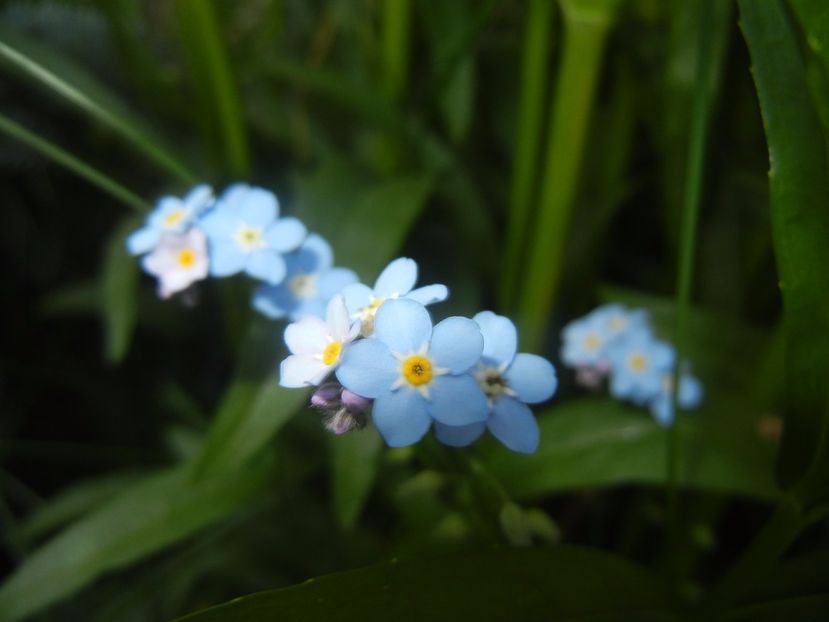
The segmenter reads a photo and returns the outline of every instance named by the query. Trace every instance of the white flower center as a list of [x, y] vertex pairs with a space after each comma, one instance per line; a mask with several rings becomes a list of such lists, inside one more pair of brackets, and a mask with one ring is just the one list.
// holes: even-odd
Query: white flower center
[[245, 252], [250, 252], [266, 246], [263, 237], [263, 228], [251, 226], [246, 224], [242, 224], [234, 235], [234, 240], [241, 249]]
[[313, 274], [301, 274], [296, 275], [289, 280], [288, 287], [297, 299], [307, 299], [316, 295], [317, 291], [316, 287], [317, 275]]
[[503, 364], [498, 367], [480, 364], [475, 371], [475, 378], [490, 404], [502, 395], [516, 396], [515, 391], [510, 388], [507, 380], [503, 374], [508, 364]]

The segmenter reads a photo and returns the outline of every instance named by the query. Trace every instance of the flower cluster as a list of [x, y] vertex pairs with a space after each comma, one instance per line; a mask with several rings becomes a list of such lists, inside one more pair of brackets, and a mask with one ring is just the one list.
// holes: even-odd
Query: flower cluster
[[[607, 377], [611, 394], [618, 399], [626, 399], [638, 405], [647, 405], [654, 418], [662, 425], [670, 425], [673, 420], [673, 394], [674, 370], [676, 355], [673, 347], [655, 337], [647, 313], [643, 310], [629, 310], [619, 304], [609, 304], [596, 309], [587, 315], [567, 324], [562, 333], [563, 342], [561, 357], [565, 365], [575, 368], [578, 383], [596, 389]], [[703, 400], [703, 388], [699, 380], [692, 375], [686, 362], [681, 369], [677, 402], [682, 409], [695, 409]]]
[[[382, 271], [372, 287], [359, 282], [353, 270], [335, 267], [331, 245], [294, 218], [279, 217], [279, 204], [273, 192], [237, 183], [216, 198], [208, 186], [197, 186], [183, 198], [163, 197], [142, 227], [127, 238], [127, 247], [133, 255], [143, 255], [142, 268], [158, 279], [158, 293], [163, 299], [184, 291], [208, 276], [223, 277], [244, 273], [262, 282], [253, 293], [252, 306], [269, 319], [291, 319], [283, 335], [291, 354], [280, 364], [280, 384], [286, 387], [318, 386], [310, 403], [325, 414], [325, 426], [337, 435], [365, 426], [370, 416], [388, 445], [398, 447], [418, 442], [432, 427], [440, 442], [457, 447], [469, 445], [487, 430], [513, 451], [531, 453], [538, 446], [539, 430], [529, 405], [547, 400], [556, 392], [557, 380], [553, 365], [539, 356], [517, 352], [516, 328], [511, 321], [486, 310], [472, 318], [450, 317], [435, 324], [425, 306], [445, 300], [449, 290], [442, 284], [415, 287], [419, 267], [411, 258], [396, 258]], [[325, 382], [334, 372], [337, 382]]]

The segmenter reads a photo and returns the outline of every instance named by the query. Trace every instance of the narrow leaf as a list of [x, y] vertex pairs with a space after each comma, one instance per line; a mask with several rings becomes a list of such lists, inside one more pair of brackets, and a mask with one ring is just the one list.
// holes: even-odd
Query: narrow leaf
[[129, 232], [137, 228], [139, 224], [138, 219], [130, 218], [117, 227], [107, 242], [101, 278], [102, 294], [101, 298], [106, 338], [106, 358], [113, 363], [119, 363], [127, 353], [137, 321], [137, 292], [139, 281], [139, 271], [137, 259], [129, 254], [125, 247], [125, 240]]

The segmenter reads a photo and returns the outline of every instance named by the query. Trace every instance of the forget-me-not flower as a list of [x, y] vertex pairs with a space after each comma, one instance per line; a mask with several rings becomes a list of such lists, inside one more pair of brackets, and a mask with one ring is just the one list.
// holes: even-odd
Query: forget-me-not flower
[[236, 183], [227, 189], [214, 206], [202, 219], [201, 224], [208, 236], [210, 251], [210, 274], [217, 277], [230, 276], [243, 271], [255, 278], [263, 280], [275, 285], [281, 282], [286, 272], [285, 260], [282, 255], [297, 248], [305, 238], [306, 232], [305, 226], [296, 218], [278, 218], [279, 206], [274, 194], [264, 189]]
[[359, 324], [351, 322], [342, 296], [337, 295], [327, 305], [325, 321], [315, 316], [307, 316], [287, 326], [284, 335], [285, 341], [291, 353], [280, 365], [280, 384], [285, 387], [296, 388], [320, 384], [341, 361], [343, 352], [355, 337], [359, 328]]
[[287, 316], [293, 321], [308, 315], [323, 317], [327, 303], [335, 295], [341, 292], [345, 286], [358, 281], [357, 275], [350, 269], [333, 267], [333, 253], [329, 244], [318, 234], [310, 234], [298, 249], [284, 257], [287, 269], [285, 279], [278, 285], [262, 285], [255, 290], [252, 300], [253, 307], [267, 317], [277, 319]]
[[428, 431], [433, 419], [449, 425], [459, 426], [487, 420], [487, 399], [474, 378], [467, 373], [479, 360], [484, 345], [479, 326], [468, 318], [450, 317], [433, 326], [428, 311], [421, 303], [406, 299], [387, 300], [375, 313], [373, 336], [356, 342], [348, 348], [336, 373], [339, 382], [347, 389], [357, 394], [374, 400], [373, 417], [375, 424], [388, 445], [398, 447], [415, 443]]
[[562, 361], [569, 366], [579, 368], [589, 367], [605, 373], [609, 370], [609, 351], [617, 341], [623, 338], [628, 333], [649, 328], [647, 313], [643, 310], [628, 310], [620, 304], [608, 304], [597, 308], [585, 316], [567, 324], [562, 332], [563, 342], [561, 353]]
[[610, 391], [615, 398], [627, 398], [641, 406], [652, 399], [661, 391], [664, 376], [673, 368], [675, 357], [674, 349], [668, 344], [654, 338], [649, 330], [638, 330], [628, 334], [611, 349], [610, 354], [612, 365]]
[[539, 430], [533, 413], [526, 404], [542, 402], [552, 397], [557, 387], [557, 377], [552, 364], [540, 356], [524, 353], [517, 353], [517, 335], [515, 325], [507, 318], [485, 310], [472, 318], [480, 327], [484, 342], [481, 358], [473, 374], [487, 398], [489, 413], [486, 421], [455, 427], [436, 422], [435, 429], [438, 440], [450, 446], [466, 446], [475, 441], [486, 428], [509, 449], [523, 453], [531, 453], [536, 450], [539, 440]]
[[398, 258], [389, 263], [383, 270], [372, 288], [360, 283], [356, 283], [346, 286], [342, 291], [350, 313], [362, 323], [361, 333], [365, 336], [370, 336], [373, 332], [375, 313], [386, 300], [402, 298], [413, 300], [423, 305], [427, 305], [445, 300], [449, 294], [445, 285], [435, 284], [412, 289], [416, 283], [418, 270], [416, 262], [409, 258]]
[[[656, 421], [664, 426], [670, 426], [674, 419], [673, 396], [673, 374], [669, 372], [663, 375], [661, 389], [657, 395], [650, 402], [650, 411]], [[677, 398], [678, 406], [684, 410], [690, 410], [698, 407], [704, 397], [704, 390], [700, 381], [686, 370], [680, 374], [679, 383], [679, 390]]]
[[198, 185], [193, 188], [182, 199], [172, 196], [161, 197], [153, 211], [149, 214], [143, 227], [130, 234], [126, 241], [128, 251], [133, 255], [139, 255], [149, 252], [158, 245], [163, 234], [170, 233], [182, 233], [191, 227], [197, 218], [214, 200], [212, 189], [207, 185]]
[[207, 241], [203, 232], [197, 228], [193, 228], [183, 234], [167, 233], [162, 235], [152, 252], [143, 257], [142, 264], [144, 270], [158, 279], [158, 296], [166, 299], [178, 292], [185, 290], [192, 284], [207, 277], [208, 269]]

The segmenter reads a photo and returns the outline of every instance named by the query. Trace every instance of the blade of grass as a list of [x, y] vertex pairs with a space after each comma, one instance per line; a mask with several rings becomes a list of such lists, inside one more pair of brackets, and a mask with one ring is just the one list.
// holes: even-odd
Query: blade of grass
[[107, 127], [120, 136], [129, 144], [184, 183], [193, 183], [195, 179], [192, 173], [134, 114], [112, 93], [80, 67], [44, 48], [20, 34], [0, 28], [0, 58], [4, 63], [73, 105], [95, 121]]
[[128, 352], [138, 317], [137, 296], [140, 273], [138, 260], [128, 253], [125, 247], [125, 240], [128, 234], [140, 225], [136, 218], [128, 218], [117, 227], [107, 241], [100, 280], [102, 310], [105, 328], [106, 358], [111, 363], [118, 364]]
[[145, 212], [150, 210], [151, 206], [138, 196], [94, 168], [50, 142], [36, 135], [4, 115], [0, 114], [0, 130], [37, 151], [49, 159], [82, 177], [117, 199], [139, 212]]

